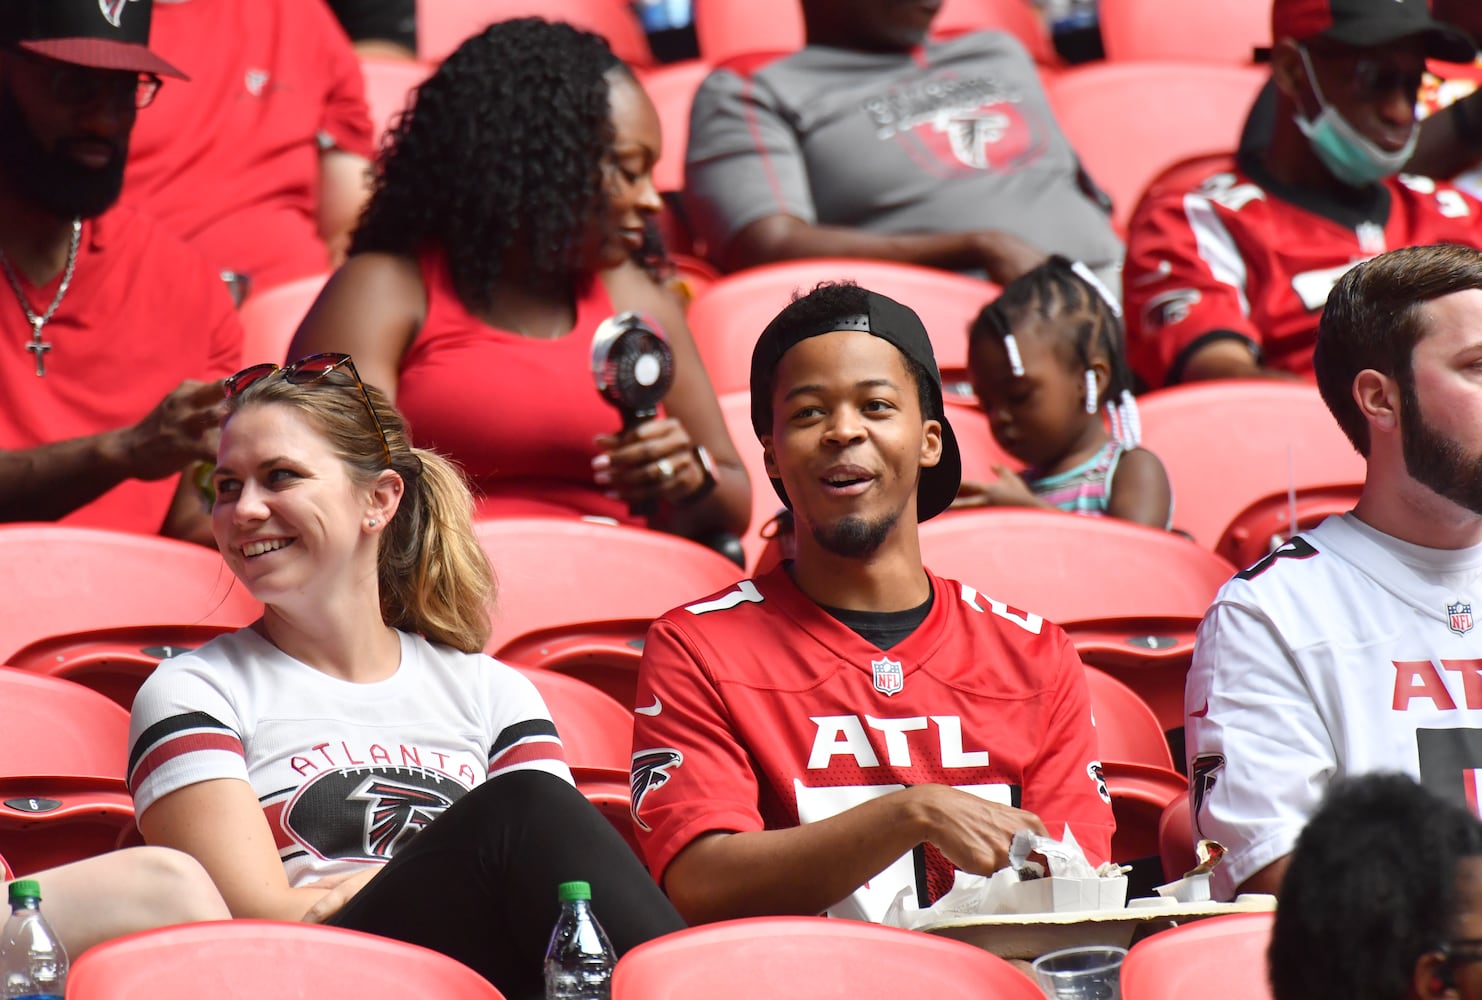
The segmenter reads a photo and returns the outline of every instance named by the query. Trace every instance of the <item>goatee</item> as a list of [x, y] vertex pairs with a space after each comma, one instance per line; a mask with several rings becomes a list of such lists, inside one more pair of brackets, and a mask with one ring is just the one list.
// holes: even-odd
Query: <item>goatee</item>
[[846, 517], [830, 525], [814, 526], [812, 533], [815, 540], [822, 548], [834, 554], [848, 558], [868, 558], [879, 548], [897, 522], [898, 515], [892, 515], [872, 522], [856, 516]]

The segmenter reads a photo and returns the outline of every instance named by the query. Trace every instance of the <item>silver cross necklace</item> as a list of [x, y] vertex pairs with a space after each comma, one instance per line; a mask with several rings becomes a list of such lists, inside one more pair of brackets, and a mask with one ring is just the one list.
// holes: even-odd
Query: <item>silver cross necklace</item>
[[24, 348], [35, 355], [37, 377], [45, 376], [45, 354], [52, 349], [52, 345], [42, 339], [43, 328], [52, 318], [66, 295], [73, 277], [79, 253], [82, 223], [80, 216], [72, 221], [70, 243], [63, 275], [55, 297], [43, 314], [38, 316], [33, 310], [20, 284], [18, 276], [4, 252], [0, 249], [0, 264], [16, 296], [31, 327], [31, 340]]

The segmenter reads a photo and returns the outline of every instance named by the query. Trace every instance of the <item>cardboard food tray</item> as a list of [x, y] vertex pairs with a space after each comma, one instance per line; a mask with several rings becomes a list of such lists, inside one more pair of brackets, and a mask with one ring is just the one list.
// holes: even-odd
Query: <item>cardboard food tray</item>
[[925, 926], [921, 930], [957, 939], [982, 948], [1004, 958], [1031, 960], [1041, 955], [1061, 948], [1100, 944], [1128, 947], [1139, 929], [1155, 927], [1162, 923], [1180, 923], [1230, 913], [1270, 911], [1276, 909], [1276, 897], [1264, 894], [1244, 894], [1231, 903], [1205, 902], [1181, 904], [1168, 901], [1154, 905], [1075, 912], [995, 915], [954, 919]]

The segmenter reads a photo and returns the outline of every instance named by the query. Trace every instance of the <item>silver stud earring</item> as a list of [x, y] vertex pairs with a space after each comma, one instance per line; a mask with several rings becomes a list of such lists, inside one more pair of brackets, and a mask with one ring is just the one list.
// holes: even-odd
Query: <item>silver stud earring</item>
[[373, 527], [377, 526], [378, 522], [376, 519], [370, 519], [366, 522], [368, 527]]
[[1094, 370], [1088, 368], [1085, 372], [1086, 396], [1085, 407], [1087, 414], [1095, 414], [1099, 411], [1098, 390], [1097, 378]]

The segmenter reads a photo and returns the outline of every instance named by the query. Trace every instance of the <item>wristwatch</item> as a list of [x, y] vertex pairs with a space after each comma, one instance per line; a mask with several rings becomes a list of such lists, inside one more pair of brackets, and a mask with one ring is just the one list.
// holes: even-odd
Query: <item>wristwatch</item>
[[703, 478], [701, 485], [691, 493], [680, 501], [684, 505], [694, 504], [706, 498], [716, 487], [718, 482], [714, 462], [707, 449], [702, 445], [696, 445], [693, 449], [693, 455], [702, 472]]

